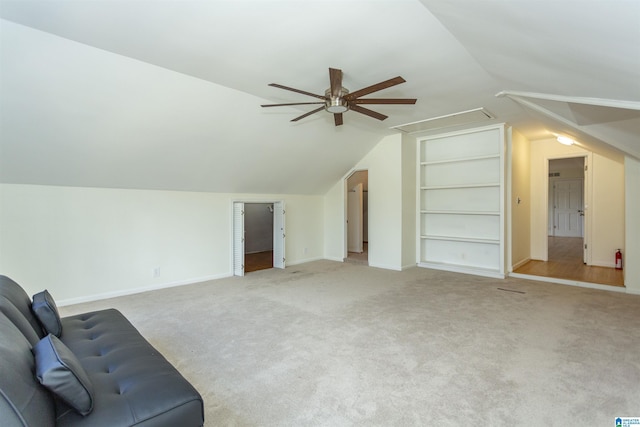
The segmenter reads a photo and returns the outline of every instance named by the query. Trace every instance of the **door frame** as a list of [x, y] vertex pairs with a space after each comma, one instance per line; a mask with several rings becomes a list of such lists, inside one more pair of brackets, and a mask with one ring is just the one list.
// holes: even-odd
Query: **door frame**
[[[364, 227], [363, 220], [363, 184], [359, 182], [356, 186], [349, 190], [347, 194], [348, 211], [348, 219], [351, 219], [351, 223], [347, 220], [347, 233], [348, 237], [347, 242], [347, 252], [363, 253], [363, 247], [364, 235], [363, 231]], [[355, 196], [354, 203], [352, 203], [351, 196]], [[351, 244], [349, 244], [349, 237], [351, 237]], [[357, 207], [353, 206], [357, 203]]]
[[343, 181], [343, 205], [344, 209], [343, 216], [343, 262], [347, 259], [348, 255], [348, 195], [349, 191], [348, 184], [348, 179], [356, 173], [361, 172], [367, 172], [367, 181], [368, 177], [369, 168], [362, 168], [360, 169], [352, 169], [344, 176]]
[[[286, 240], [285, 219], [286, 209], [284, 200], [264, 199], [237, 199], [231, 201], [230, 208], [231, 212], [230, 241], [231, 245], [230, 258], [230, 270], [232, 275], [237, 276], [244, 276], [244, 253], [241, 267], [236, 265], [235, 249], [238, 242], [236, 241], [240, 235], [242, 235], [242, 246], [244, 251], [244, 220], [242, 224], [243, 229], [241, 233], [236, 229], [235, 213], [237, 204], [248, 204], [252, 203], [267, 204], [273, 204], [274, 208], [273, 225], [274, 229], [273, 238], [273, 246], [274, 254], [273, 267], [284, 269], [286, 266], [286, 248], [285, 244]], [[282, 254], [282, 261], [276, 260], [277, 252]], [[278, 215], [276, 209], [282, 209], [282, 214]], [[281, 229], [276, 231], [276, 227]]]
[[592, 257], [592, 249], [590, 243], [590, 238], [592, 230], [592, 216], [590, 212], [590, 206], [593, 198], [592, 195], [593, 181], [592, 152], [582, 153], [568, 154], [553, 156], [545, 156], [545, 160], [544, 164], [545, 170], [544, 176], [547, 195], [544, 200], [545, 208], [545, 215], [544, 240], [548, 243], [544, 245], [543, 257], [542, 261], [549, 261], [548, 256], [549, 208], [549, 161], [554, 160], [583, 157], [585, 171], [584, 175], [583, 200], [584, 211], [583, 224], [584, 228], [583, 239], [583, 260], [585, 264], [591, 265]]

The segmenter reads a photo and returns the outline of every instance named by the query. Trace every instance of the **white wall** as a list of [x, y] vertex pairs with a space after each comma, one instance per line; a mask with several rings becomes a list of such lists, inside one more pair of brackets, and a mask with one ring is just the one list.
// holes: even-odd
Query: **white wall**
[[531, 142], [531, 259], [547, 260], [548, 180], [548, 159], [584, 155], [588, 156], [591, 160], [590, 170], [587, 175], [589, 193], [584, 195], [587, 206], [587, 218], [585, 226], [589, 238], [588, 243], [591, 248], [591, 259], [587, 261], [591, 265], [614, 267], [614, 249], [624, 247], [624, 208], [625, 204], [624, 183], [624, 165], [595, 153], [589, 152], [578, 146], [567, 146], [560, 144], [554, 139], [548, 139]]
[[625, 250], [625, 200], [624, 165], [594, 153], [593, 160], [593, 193], [594, 209], [592, 209], [592, 265], [611, 267], [615, 267], [615, 253], [617, 249]]
[[[31, 294], [47, 287], [61, 304], [104, 297], [228, 276], [232, 274], [231, 249], [231, 208], [233, 200], [253, 201], [284, 200], [286, 204], [286, 257], [288, 265], [323, 258], [323, 196], [257, 195], [87, 188], [0, 184], [0, 272], [16, 280]], [[160, 267], [160, 276], [153, 278], [153, 269]]]
[[346, 248], [346, 223], [345, 219], [346, 211], [346, 197], [344, 180], [339, 180], [324, 196], [324, 256], [326, 259], [343, 262]]
[[511, 262], [515, 269], [529, 260], [531, 252], [531, 194], [530, 190], [531, 184], [530, 175], [531, 171], [530, 166], [530, 143], [523, 135], [512, 129], [511, 156], [511, 204], [509, 208], [511, 216]]
[[[403, 250], [411, 251], [409, 255], [413, 254], [411, 265], [415, 265], [415, 232], [412, 233], [410, 242], [403, 242], [403, 220], [406, 215], [410, 215], [412, 224], [415, 224], [415, 202], [409, 213], [403, 212], [403, 185], [405, 180], [410, 180], [413, 173], [413, 181], [411, 185], [412, 198], [415, 199], [415, 172], [407, 172], [409, 177], [403, 175], [403, 137], [400, 133], [383, 138], [361, 161], [354, 166], [354, 170], [368, 170], [369, 206], [369, 233], [368, 260], [370, 266], [396, 270], [406, 267], [403, 263]], [[345, 195], [344, 180], [340, 180], [325, 195], [325, 258], [340, 260], [344, 259]], [[410, 166], [415, 171], [415, 159]], [[415, 225], [410, 225], [415, 231]]]
[[369, 173], [369, 228], [368, 261], [370, 266], [397, 270], [401, 268], [401, 244], [402, 232], [401, 191], [402, 187], [401, 172], [401, 135], [397, 134], [383, 138], [356, 166], [355, 169], [367, 169]]
[[640, 161], [626, 156], [624, 165], [625, 171], [625, 233], [626, 237], [625, 242], [625, 250], [623, 253], [625, 285], [629, 293], [640, 294], [640, 217], [637, 212], [640, 212], [640, 192], [638, 188], [640, 181]]

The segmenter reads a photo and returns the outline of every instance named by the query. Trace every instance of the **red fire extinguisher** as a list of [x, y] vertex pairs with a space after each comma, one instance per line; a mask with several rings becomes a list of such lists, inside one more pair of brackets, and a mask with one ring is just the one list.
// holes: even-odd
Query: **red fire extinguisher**
[[621, 270], [622, 268], [622, 254], [620, 249], [618, 249], [615, 254], [615, 268]]

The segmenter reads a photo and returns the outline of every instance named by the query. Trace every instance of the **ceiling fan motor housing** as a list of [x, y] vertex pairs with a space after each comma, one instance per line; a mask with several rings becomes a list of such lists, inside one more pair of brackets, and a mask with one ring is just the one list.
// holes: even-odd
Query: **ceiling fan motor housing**
[[342, 86], [338, 96], [332, 96], [330, 88], [325, 91], [325, 95], [326, 99], [325, 104], [325, 111], [336, 114], [337, 113], [343, 113], [349, 110], [349, 106], [347, 102], [343, 97], [350, 92]]

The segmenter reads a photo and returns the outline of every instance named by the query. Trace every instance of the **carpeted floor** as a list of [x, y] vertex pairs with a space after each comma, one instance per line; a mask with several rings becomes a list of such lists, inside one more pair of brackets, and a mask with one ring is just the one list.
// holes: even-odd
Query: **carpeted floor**
[[640, 296], [516, 279], [499, 280], [419, 268], [398, 272], [345, 263], [321, 261], [286, 268], [265, 270], [248, 275], [61, 308], [62, 316], [108, 307], [118, 307], [205, 397], [206, 426], [613, 426], [616, 416], [640, 416]]

